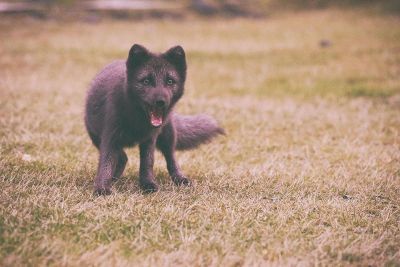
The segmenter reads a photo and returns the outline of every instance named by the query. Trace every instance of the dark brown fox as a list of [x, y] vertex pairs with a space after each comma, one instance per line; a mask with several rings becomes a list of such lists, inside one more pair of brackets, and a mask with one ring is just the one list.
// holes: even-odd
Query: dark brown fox
[[140, 155], [139, 181], [143, 190], [152, 192], [159, 190], [153, 174], [154, 152], [156, 147], [161, 151], [165, 158], [169, 174], [176, 185], [190, 185], [191, 181], [182, 173], [174, 155], [175, 149], [181, 150], [194, 148], [201, 144], [209, 141], [216, 136], [224, 133], [215, 120], [207, 115], [185, 116], [178, 115], [173, 113], [173, 108], [184, 92], [184, 86], [186, 78], [186, 63], [185, 52], [181, 46], [174, 47], [162, 54], [153, 54], [142, 46], [136, 44], [130, 49], [127, 61], [116, 61], [108, 65], [95, 77], [87, 96], [85, 115], [85, 124], [90, 137], [93, 143], [99, 150], [100, 155], [97, 174], [94, 181], [95, 194], [111, 194], [111, 180], [121, 177], [127, 162], [127, 157], [123, 149], [139, 144]]

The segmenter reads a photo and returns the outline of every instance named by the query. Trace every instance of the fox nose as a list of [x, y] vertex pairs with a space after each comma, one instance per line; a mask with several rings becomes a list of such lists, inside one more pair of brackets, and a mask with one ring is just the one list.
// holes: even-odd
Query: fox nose
[[157, 100], [155, 103], [156, 107], [159, 108], [164, 108], [166, 106], [166, 102], [163, 100]]

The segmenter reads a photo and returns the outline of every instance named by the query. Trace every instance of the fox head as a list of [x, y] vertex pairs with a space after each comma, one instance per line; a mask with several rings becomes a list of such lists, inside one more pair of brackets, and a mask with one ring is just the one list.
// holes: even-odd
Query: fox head
[[184, 85], [186, 78], [186, 63], [185, 52], [181, 46], [176, 46], [161, 54], [153, 54], [141, 45], [135, 44], [131, 47], [126, 63], [127, 71], [127, 95], [142, 108], [153, 127], [158, 127], [163, 124], [172, 108], [181, 97], [184, 91]]

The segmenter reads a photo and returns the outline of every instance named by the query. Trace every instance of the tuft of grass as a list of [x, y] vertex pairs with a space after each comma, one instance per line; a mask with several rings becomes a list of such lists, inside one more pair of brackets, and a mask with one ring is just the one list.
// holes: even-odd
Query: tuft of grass
[[[45, 21], [15, 21], [9, 18], [0, 22], [1, 54], [0, 109], [0, 266], [35, 265], [158, 266], [351, 265], [376, 265], [397, 266], [400, 261], [400, 200], [399, 196], [400, 180], [400, 32], [397, 17], [376, 15], [356, 10], [333, 10], [290, 13], [261, 20], [231, 19], [170, 21], [166, 20], [129, 21], [104, 21], [98, 24], [88, 24]], [[111, 197], [93, 197], [92, 182], [97, 167], [97, 151], [91, 144], [83, 125], [83, 106], [86, 89], [91, 79], [103, 65], [116, 58], [125, 58], [132, 43], [140, 43], [157, 52], [180, 43], [188, 53], [189, 72], [186, 93], [176, 110], [185, 114], [204, 112], [218, 118], [228, 134], [195, 151], [179, 152], [178, 159], [185, 173], [196, 182], [195, 188], [177, 188], [170, 182], [162, 157], [157, 153], [155, 171], [162, 191], [148, 195], [141, 194], [137, 181], [139, 159], [137, 148], [128, 150], [129, 162], [124, 176], [114, 184]], [[320, 39], [329, 39], [332, 45], [323, 49], [319, 46]]]

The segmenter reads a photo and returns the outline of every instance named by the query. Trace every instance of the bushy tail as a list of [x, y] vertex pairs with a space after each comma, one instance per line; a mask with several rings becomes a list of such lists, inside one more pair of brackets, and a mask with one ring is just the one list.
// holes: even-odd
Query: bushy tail
[[201, 144], [211, 141], [211, 139], [220, 134], [225, 134], [224, 130], [220, 127], [219, 127], [217, 122], [211, 117], [207, 115], [202, 114], [198, 115], [188, 116], [174, 114], [172, 118], [177, 134], [177, 139], [176, 150], [184, 150], [191, 149], [195, 148]]

